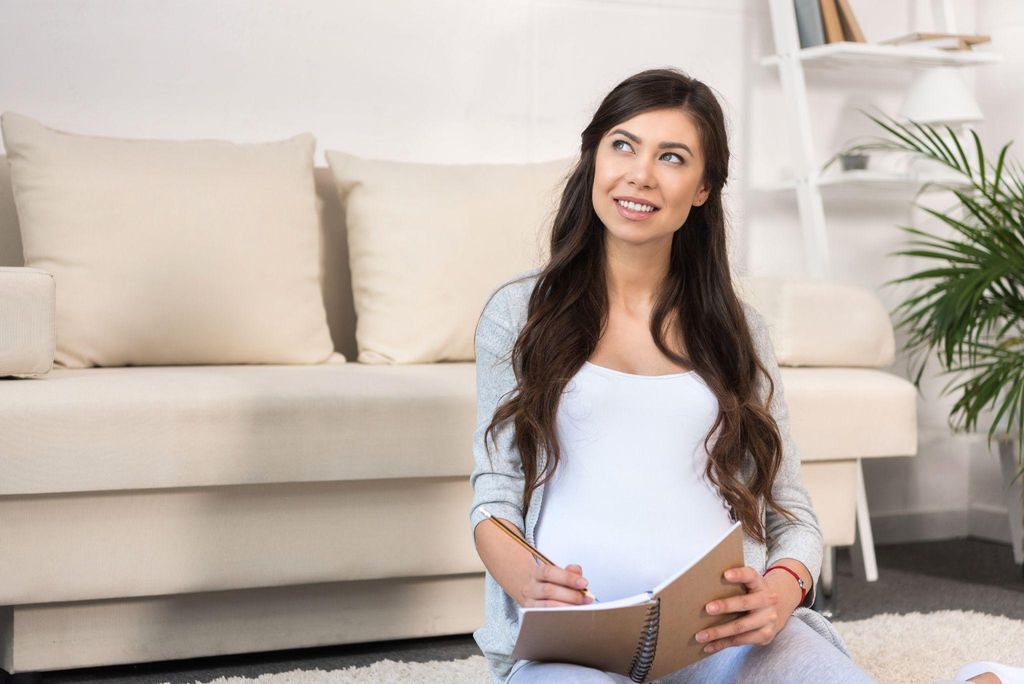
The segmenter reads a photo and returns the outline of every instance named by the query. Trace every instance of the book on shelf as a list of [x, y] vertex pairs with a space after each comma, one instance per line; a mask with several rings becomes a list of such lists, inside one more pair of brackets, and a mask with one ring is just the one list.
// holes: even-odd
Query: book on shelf
[[815, 47], [826, 43], [820, 3], [820, 0], [794, 0], [794, 6], [796, 17], [799, 40], [801, 48]]
[[842, 42], [844, 39], [841, 20], [840, 20], [838, 7], [835, 0], [819, 0], [825, 34], [827, 43]]
[[696, 662], [709, 655], [702, 651], [705, 645], [695, 640], [698, 631], [734, 620], [736, 615], [709, 616], [704, 608], [710, 601], [746, 594], [745, 586], [724, 580], [725, 570], [744, 566], [742, 523], [735, 522], [704, 555], [648, 591], [611, 601], [561, 607], [518, 607], [520, 627], [512, 658], [549, 662], [568, 662], [622, 674], [639, 683], [656, 679]]
[[840, 20], [845, 41], [866, 43], [864, 35], [850, 5], [849, 0], [836, 0]]
[[925, 47], [950, 50], [971, 50], [973, 45], [986, 43], [991, 40], [990, 35], [961, 34], [929, 32], [913, 32], [905, 35], [883, 40], [878, 43], [886, 45], [895, 45], [903, 47]]
[[[818, 3], [825, 36], [827, 43], [844, 42], [865, 42], [864, 35], [851, 7], [849, 0], [819, 0]], [[799, 29], [800, 14], [798, 6], [798, 27]]]

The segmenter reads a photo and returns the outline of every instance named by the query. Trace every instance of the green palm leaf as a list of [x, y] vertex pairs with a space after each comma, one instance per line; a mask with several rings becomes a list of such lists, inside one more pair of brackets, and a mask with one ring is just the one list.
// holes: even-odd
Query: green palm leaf
[[[826, 169], [842, 155], [877, 150], [905, 153], [940, 164], [962, 178], [962, 184], [935, 182], [926, 185], [951, 191], [957, 200], [948, 212], [916, 204], [952, 232], [948, 238], [911, 226], [897, 226], [908, 235], [905, 249], [889, 253], [924, 260], [929, 265], [911, 274], [885, 282], [885, 286], [908, 284], [918, 288], [892, 311], [896, 326], [909, 334], [905, 347], [911, 361], [911, 374], [918, 391], [927, 359], [935, 355], [942, 368], [941, 373], [955, 376], [941, 392], [957, 396], [948, 419], [953, 430], [976, 431], [984, 412], [992, 411], [988, 437], [990, 450], [994, 436], [1008, 434], [1017, 436], [1018, 462], [1024, 462], [1024, 176], [1021, 165], [1007, 155], [1011, 142], [1001, 148], [994, 165], [986, 158], [980, 138], [973, 130], [968, 145], [963, 145], [953, 129], [915, 122], [904, 123], [887, 116], [862, 112], [888, 135], [844, 148], [825, 164]], [[967, 149], [973, 150], [974, 162], [967, 156]], [[1016, 477], [1024, 476], [1023, 466]]]

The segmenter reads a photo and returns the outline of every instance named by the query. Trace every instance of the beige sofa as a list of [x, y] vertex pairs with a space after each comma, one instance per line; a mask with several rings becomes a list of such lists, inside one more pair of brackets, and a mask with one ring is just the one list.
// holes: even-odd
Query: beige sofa
[[[475, 372], [471, 362], [387, 366], [352, 363], [311, 366], [166, 366], [51, 370], [37, 377], [0, 379], [0, 668], [15, 673], [470, 632], [482, 623], [483, 572], [469, 533], [471, 442], [475, 419]], [[805, 479], [820, 515], [827, 545], [848, 545], [854, 541], [858, 458], [915, 452], [915, 395], [909, 383], [878, 370], [892, 360], [892, 332], [882, 306], [871, 295], [851, 288], [751, 279], [744, 286], [772, 325], [780, 363], [837, 366], [782, 369]], [[336, 350], [355, 360], [354, 315], [343, 215], [328, 169], [315, 169], [325, 258], [323, 290]], [[0, 345], [10, 342], [12, 329], [52, 355], [52, 330], [25, 327], [12, 293], [29, 279], [49, 276], [22, 269], [18, 228], [7, 164], [0, 158], [0, 267]], [[40, 301], [36, 317], [45, 321], [53, 301]]]

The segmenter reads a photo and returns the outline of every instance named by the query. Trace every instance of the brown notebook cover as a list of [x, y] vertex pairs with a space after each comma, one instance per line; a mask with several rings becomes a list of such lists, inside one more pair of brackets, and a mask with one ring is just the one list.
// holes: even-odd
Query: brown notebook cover
[[747, 593], [743, 585], [726, 582], [723, 575], [726, 569], [744, 566], [742, 525], [737, 521], [711, 550], [687, 568], [650, 591], [620, 600], [569, 607], [539, 608], [520, 608], [521, 624], [512, 658], [547, 662], [568, 662], [622, 674], [637, 682], [653, 680], [694, 663], [707, 656], [702, 650], [705, 645], [696, 641], [695, 635], [703, 629], [734, 620], [737, 614], [709, 616], [703, 608], [711, 601]]

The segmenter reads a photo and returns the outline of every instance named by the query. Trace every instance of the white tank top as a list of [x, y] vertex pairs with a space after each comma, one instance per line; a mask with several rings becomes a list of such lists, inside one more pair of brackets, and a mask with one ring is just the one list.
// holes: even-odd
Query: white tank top
[[703, 442], [717, 415], [718, 400], [695, 371], [656, 376], [634, 375], [587, 362], [565, 387], [555, 420], [562, 457], [553, 479], [546, 484], [535, 534], [538, 549], [559, 566], [579, 563], [593, 593], [602, 602], [646, 592], [702, 555], [732, 526], [728, 505], [703, 474], [708, 459]]

